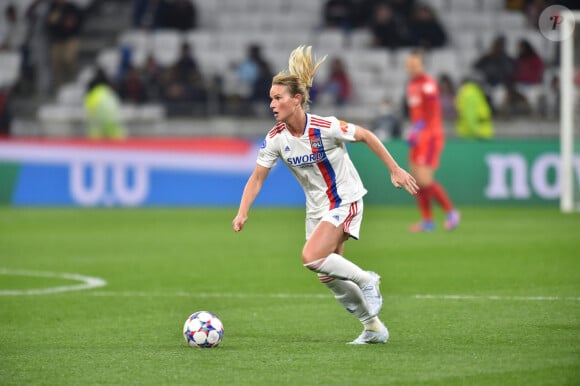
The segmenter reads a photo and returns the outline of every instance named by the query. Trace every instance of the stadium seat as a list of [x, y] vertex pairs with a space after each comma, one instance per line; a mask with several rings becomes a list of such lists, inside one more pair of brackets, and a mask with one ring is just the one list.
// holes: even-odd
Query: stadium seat
[[91, 65], [90, 65], [83, 67], [79, 72], [76, 79], [76, 83], [80, 85], [86, 86], [95, 74], [95, 67]]
[[157, 30], [151, 35], [152, 43], [152, 53], [158, 63], [164, 66], [171, 65], [176, 62], [179, 57], [181, 48], [181, 43], [183, 42], [182, 35], [178, 32], [174, 30]]
[[324, 29], [317, 34], [315, 43], [317, 48], [327, 51], [332, 52], [336, 52], [344, 49], [346, 44], [345, 43], [345, 35], [342, 30], [336, 29]]
[[147, 51], [151, 48], [150, 33], [142, 30], [134, 29], [124, 31], [119, 37], [118, 40], [118, 44], [121, 46], [126, 46], [130, 47], [135, 50], [143, 50]]
[[348, 35], [347, 40], [349, 44], [349, 48], [353, 50], [364, 50], [372, 47], [373, 40], [373, 36], [371, 32], [367, 29], [355, 29]]
[[117, 73], [119, 66], [120, 54], [118, 48], [110, 48], [103, 50], [98, 54], [97, 59], [97, 65], [101, 67], [109, 77], [114, 77]]
[[74, 83], [71, 83], [64, 85], [58, 90], [57, 97], [57, 101], [60, 105], [69, 106], [82, 106], [86, 92], [86, 88], [82, 84]]
[[440, 74], [445, 73], [454, 77], [458, 75], [458, 69], [460, 69], [459, 61], [457, 55], [456, 51], [452, 49], [447, 49], [443, 50], [439, 50], [430, 52], [425, 58], [425, 66], [427, 70], [433, 77], [437, 78]]
[[527, 24], [527, 20], [522, 12], [514, 11], [505, 11], [497, 14], [495, 19], [495, 27], [496, 31], [500, 31], [507, 32], [514, 30], [519, 30], [529, 28]]
[[7, 51], [5, 52], [0, 52], [0, 87], [12, 87], [18, 80], [20, 76], [20, 72], [21, 62], [22, 59], [20, 53], [15, 51]]
[[502, 1], [494, 0], [478, 0], [480, 9], [484, 11], [491, 11], [495, 13], [500, 11], [501, 9], [502, 11], [503, 3]]
[[206, 53], [206, 52], [218, 50], [220, 41], [218, 35], [210, 31], [204, 30], [197, 30], [186, 33], [184, 40], [189, 42], [194, 50], [199, 54]]
[[449, 34], [452, 38], [465, 32], [472, 32], [489, 31], [493, 29], [497, 22], [497, 17], [494, 12], [480, 11], [477, 12], [465, 10], [451, 10], [440, 17], [446, 29], [451, 33]]
[[465, 11], [474, 12], [479, 10], [479, 2], [476, 0], [445, 0], [447, 4], [447, 11]]

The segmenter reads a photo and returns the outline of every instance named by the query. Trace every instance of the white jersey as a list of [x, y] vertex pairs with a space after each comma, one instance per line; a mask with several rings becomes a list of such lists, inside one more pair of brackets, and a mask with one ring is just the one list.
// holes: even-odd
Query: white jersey
[[303, 189], [306, 197], [306, 210], [309, 217], [319, 218], [327, 211], [344, 204], [348, 204], [356, 201], [363, 197], [367, 192], [348, 154], [345, 142], [354, 142], [355, 125], [339, 120], [335, 117], [322, 117], [311, 114], [306, 114], [306, 124], [302, 136], [298, 137], [293, 136], [286, 127], [285, 123], [280, 122], [274, 128], [270, 130], [260, 148], [257, 163], [265, 168], [271, 168], [275, 165], [278, 158], [282, 159], [296, 177]]

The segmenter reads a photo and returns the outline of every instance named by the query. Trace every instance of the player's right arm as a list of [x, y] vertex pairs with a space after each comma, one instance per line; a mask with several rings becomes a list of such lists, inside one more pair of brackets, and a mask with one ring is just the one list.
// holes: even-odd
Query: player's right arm
[[259, 164], [257, 164], [253, 172], [246, 183], [242, 196], [238, 212], [236, 216], [232, 222], [232, 226], [235, 232], [238, 232], [242, 230], [247, 219], [249, 210], [254, 201], [262, 188], [263, 184], [269, 173], [270, 169]]

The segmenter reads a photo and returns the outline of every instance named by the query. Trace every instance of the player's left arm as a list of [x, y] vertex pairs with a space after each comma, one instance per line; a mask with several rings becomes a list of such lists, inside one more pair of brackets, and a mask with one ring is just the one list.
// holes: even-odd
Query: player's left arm
[[416, 194], [419, 188], [415, 180], [408, 172], [401, 168], [384, 145], [374, 133], [360, 126], [355, 126], [354, 141], [365, 143], [370, 150], [383, 162], [390, 172], [391, 177], [391, 181], [396, 188], [404, 188], [411, 194]]

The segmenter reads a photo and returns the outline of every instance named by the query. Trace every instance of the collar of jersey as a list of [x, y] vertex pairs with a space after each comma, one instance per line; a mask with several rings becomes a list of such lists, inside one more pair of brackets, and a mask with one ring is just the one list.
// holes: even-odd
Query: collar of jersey
[[309, 121], [310, 117], [308, 113], [305, 112], [305, 118], [306, 116], [305, 124], [303, 130], [303, 135], [306, 134]]

